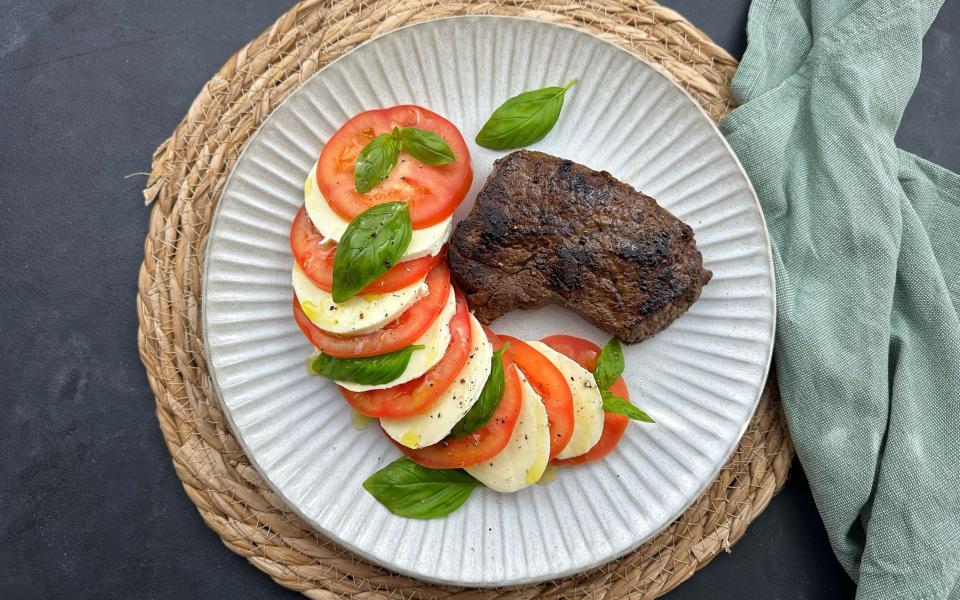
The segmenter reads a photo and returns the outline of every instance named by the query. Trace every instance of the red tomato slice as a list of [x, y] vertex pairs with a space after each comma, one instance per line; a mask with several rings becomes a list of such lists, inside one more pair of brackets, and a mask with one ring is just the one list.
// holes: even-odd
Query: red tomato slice
[[572, 436], [574, 427], [574, 411], [572, 394], [564, 376], [551, 361], [526, 343], [514, 337], [500, 334], [499, 337], [510, 344], [506, 353], [515, 364], [521, 369], [531, 385], [540, 395], [546, 409], [551, 435], [551, 458], [555, 457], [569, 442]]
[[601, 351], [601, 347], [589, 340], [575, 336], [563, 334], [546, 336], [539, 341], [570, 358], [576, 362], [582, 367], [592, 373], [596, 366], [597, 360]]
[[409, 382], [385, 389], [354, 392], [340, 387], [341, 394], [354, 409], [367, 416], [396, 418], [414, 415], [426, 411], [457, 377], [467, 360], [472, 347], [472, 339], [470, 317], [466, 302], [460, 293], [456, 291], [457, 311], [450, 323], [451, 340], [444, 355], [439, 362], [422, 376]]
[[294, 295], [293, 309], [296, 322], [305, 335], [318, 350], [335, 357], [346, 358], [364, 357], [388, 353], [406, 347], [423, 334], [431, 325], [441, 312], [448, 299], [451, 287], [449, 273], [446, 262], [442, 261], [427, 275], [428, 294], [419, 300], [396, 319], [379, 330], [356, 336], [338, 336], [319, 329], [305, 316], [298, 300]]
[[[321, 151], [316, 174], [320, 191], [331, 207], [340, 216], [349, 221], [374, 205], [395, 201], [408, 202], [413, 229], [422, 229], [440, 222], [450, 216], [468, 192], [473, 176], [470, 156], [464, 139], [455, 126], [444, 118], [424, 108], [411, 105], [402, 105], [389, 108], [363, 112], [350, 119], [334, 134]], [[356, 192], [354, 173], [356, 159], [361, 149], [376, 136], [390, 132], [395, 128], [414, 127], [431, 131], [442, 136], [455, 155], [455, 162], [444, 165], [425, 165], [405, 152], [401, 152], [398, 163], [389, 176], [366, 194]]]
[[504, 376], [505, 383], [503, 396], [497, 408], [486, 424], [476, 431], [461, 438], [448, 439], [420, 449], [411, 449], [394, 442], [401, 451], [413, 461], [425, 467], [443, 469], [464, 467], [478, 464], [498, 454], [508, 443], [518, 420], [522, 404], [522, 391], [519, 377], [515, 367], [504, 358], [505, 369]]
[[499, 337], [489, 326], [481, 324], [481, 327], [486, 335], [488, 339], [493, 345], [495, 349], [499, 349], [502, 344], [502, 341]]
[[[305, 207], [301, 206], [293, 222], [290, 235], [291, 248], [298, 265], [315, 285], [326, 292], [332, 291], [333, 267], [337, 244], [323, 237], [315, 227], [306, 212]], [[445, 257], [446, 247], [436, 255], [424, 257], [396, 264], [383, 275], [362, 290], [360, 294], [374, 294], [392, 292], [409, 286], [424, 278], [429, 271]]]
[[[629, 422], [629, 417], [613, 413], [605, 412], [604, 417], [604, 424], [601, 436], [597, 443], [585, 454], [573, 458], [553, 460], [554, 465], [562, 466], [580, 464], [594, 461], [604, 457], [615, 448], [625, 431]], [[541, 342], [570, 358], [586, 369], [592, 372], [595, 367], [601, 348], [589, 340], [569, 335], [552, 335], [542, 339]], [[610, 386], [610, 391], [619, 396], [629, 400], [628, 390], [622, 377]]]
[[[552, 464], [559, 466], [568, 466], [592, 462], [601, 459], [611, 452], [619, 442], [629, 423], [629, 418], [620, 414], [605, 412], [603, 428], [601, 436], [597, 442], [587, 453], [567, 459], [553, 459]], [[611, 386], [612, 392], [616, 386]]]

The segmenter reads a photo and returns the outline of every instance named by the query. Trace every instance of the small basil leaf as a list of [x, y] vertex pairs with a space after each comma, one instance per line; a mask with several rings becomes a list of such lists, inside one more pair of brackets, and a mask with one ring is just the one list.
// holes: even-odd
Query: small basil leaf
[[558, 119], [563, 105], [565, 93], [577, 80], [573, 79], [565, 87], [550, 87], [524, 92], [509, 99], [496, 109], [477, 135], [476, 142], [481, 146], [494, 150], [502, 150], [523, 147], [538, 141], [548, 134]]
[[401, 148], [420, 162], [430, 165], [441, 165], [455, 162], [455, 155], [442, 136], [431, 131], [409, 127], [400, 130]]
[[354, 358], [338, 358], [322, 353], [315, 354], [308, 359], [308, 370], [313, 374], [322, 376], [330, 379], [366, 385], [380, 385], [388, 383], [398, 378], [405, 370], [414, 351], [424, 349], [424, 345], [411, 345], [402, 349], [385, 354], [368, 357]]
[[490, 418], [496, 410], [502, 398], [505, 386], [503, 361], [502, 356], [510, 343], [506, 342], [493, 354], [491, 371], [482, 389], [478, 399], [464, 417], [456, 423], [449, 435], [452, 438], [462, 437], [475, 431], [484, 425]]
[[624, 359], [621, 346], [616, 337], [610, 339], [602, 349], [597, 361], [594, 371], [594, 377], [600, 389], [607, 389], [620, 377], [624, 369]]
[[391, 202], [374, 206], [360, 214], [350, 223], [339, 241], [334, 258], [332, 289], [332, 299], [339, 304], [351, 298], [397, 263], [407, 248], [412, 237], [411, 218], [405, 203]]
[[368, 192], [388, 176], [396, 164], [399, 156], [400, 146], [399, 139], [395, 133], [390, 133], [377, 136], [362, 148], [355, 162], [355, 187], [358, 193], [363, 194]]
[[601, 392], [603, 403], [603, 408], [605, 412], [609, 412], [626, 416], [631, 419], [651, 423], [656, 423], [653, 419], [642, 410], [625, 399], [615, 395], [607, 389], [603, 389]]
[[405, 517], [426, 519], [444, 516], [459, 508], [469, 497], [474, 488], [480, 486], [479, 482], [462, 470], [424, 468], [404, 456], [371, 475], [362, 486], [378, 501], [394, 514]]

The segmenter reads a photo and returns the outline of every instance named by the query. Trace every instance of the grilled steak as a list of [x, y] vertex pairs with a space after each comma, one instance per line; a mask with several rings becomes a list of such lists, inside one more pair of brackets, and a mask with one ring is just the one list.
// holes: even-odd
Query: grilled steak
[[702, 267], [702, 257], [694, 242], [692, 229], [649, 198], [605, 172], [595, 171], [574, 162], [538, 152], [521, 150], [498, 159], [470, 214], [455, 227], [448, 253], [449, 264], [479, 321], [487, 323], [512, 310], [534, 308], [553, 302], [564, 305], [625, 342], [640, 342], [665, 328], [696, 301], [712, 273]]

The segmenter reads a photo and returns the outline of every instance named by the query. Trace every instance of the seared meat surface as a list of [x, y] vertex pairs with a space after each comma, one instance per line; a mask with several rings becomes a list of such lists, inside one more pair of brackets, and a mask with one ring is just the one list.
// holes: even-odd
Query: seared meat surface
[[702, 287], [710, 280], [711, 272], [705, 269], [691, 229], [648, 197], [607, 173], [540, 152], [521, 150], [498, 159], [470, 214], [455, 227], [448, 253], [449, 264], [479, 321], [487, 323], [512, 310], [535, 308], [552, 302], [564, 305], [625, 342], [639, 342], [662, 330], [683, 313], [698, 299]]

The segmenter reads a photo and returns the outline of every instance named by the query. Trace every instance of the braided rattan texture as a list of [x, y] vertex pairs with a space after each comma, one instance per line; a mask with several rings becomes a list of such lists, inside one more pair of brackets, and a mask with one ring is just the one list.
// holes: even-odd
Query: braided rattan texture
[[214, 394], [203, 354], [199, 306], [202, 256], [211, 218], [234, 162], [257, 127], [290, 92], [328, 62], [370, 38], [414, 22], [461, 14], [494, 14], [522, 16], [577, 26], [626, 48], [663, 68], [717, 120], [732, 106], [728, 84], [737, 62], [676, 12], [648, 1], [476, 1], [402, 0], [391, 2], [344, 0], [307, 0], [294, 6], [263, 33], [237, 52], [203, 88], [176, 130], [156, 151], [144, 198], [154, 204], [138, 283], [139, 348], [156, 401], [158, 419], [179, 478], [204, 520], [229, 547], [284, 586], [316, 598], [456, 597], [461, 598], [654, 598], [669, 591], [738, 540], [784, 482], [793, 454], [773, 382], [769, 381], [754, 418], [728, 464], [701, 497], [674, 523], [631, 554], [597, 569], [557, 582], [498, 590], [460, 590], [434, 586], [388, 572], [362, 560], [323, 538], [284, 506], [253, 469], [229, 429]]

